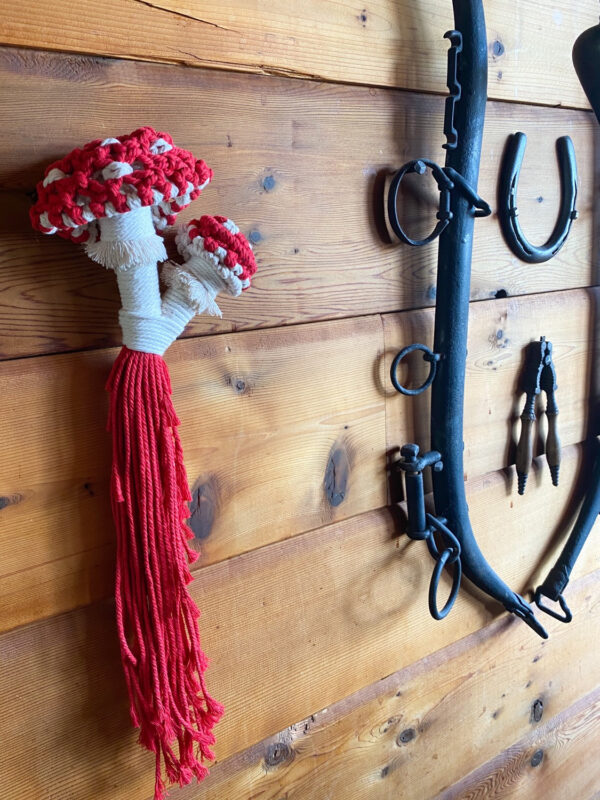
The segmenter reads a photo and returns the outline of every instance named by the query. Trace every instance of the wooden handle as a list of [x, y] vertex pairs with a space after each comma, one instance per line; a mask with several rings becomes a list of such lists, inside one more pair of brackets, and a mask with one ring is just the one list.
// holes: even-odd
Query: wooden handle
[[558, 480], [561, 457], [561, 445], [557, 427], [557, 414], [547, 415], [548, 421], [548, 431], [546, 449], [546, 459], [551, 471], [553, 485], [558, 485]]
[[528, 417], [521, 417], [521, 433], [517, 447], [516, 460], [516, 466], [519, 482], [519, 494], [523, 494], [529, 470], [533, 456], [533, 424], [534, 420]]

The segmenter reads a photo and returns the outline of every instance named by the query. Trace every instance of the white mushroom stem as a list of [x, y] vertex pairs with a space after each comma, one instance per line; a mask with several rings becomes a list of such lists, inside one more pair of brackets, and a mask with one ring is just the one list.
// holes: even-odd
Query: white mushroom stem
[[116, 270], [117, 281], [123, 310], [147, 317], [159, 317], [161, 313], [160, 288], [159, 289], [157, 262], [124, 270]]
[[167, 348], [175, 341], [195, 315], [203, 312], [216, 316], [221, 316], [220, 310], [215, 301], [216, 296], [225, 286], [211, 264], [204, 264], [202, 281], [188, 272], [185, 265], [181, 266], [169, 262], [163, 267], [162, 276], [167, 288], [163, 296], [162, 315], [153, 317], [141, 316], [122, 309], [119, 315], [123, 336], [123, 343], [131, 349], [163, 355]]
[[213, 316], [221, 316], [221, 312], [216, 302], [216, 296], [227, 287], [207, 255], [195, 256], [180, 266], [170, 263], [166, 264], [162, 272], [163, 280], [168, 287], [163, 295], [162, 312], [164, 318], [170, 320], [179, 327], [178, 336], [196, 314], [207, 313]]
[[86, 252], [91, 259], [116, 272], [123, 310], [144, 317], [159, 317], [161, 313], [161, 301], [158, 277], [157, 262], [165, 260], [167, 256], [162, 238], [156, 234], [150, 207], [142, 207], [120, 214], [114, 214], [98, 220], [100, 235], [99, 241], [85, 245]]

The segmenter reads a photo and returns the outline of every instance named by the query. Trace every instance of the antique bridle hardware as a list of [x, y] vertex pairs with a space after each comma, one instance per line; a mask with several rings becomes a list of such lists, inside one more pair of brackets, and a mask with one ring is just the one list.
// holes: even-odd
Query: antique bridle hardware
[[546, 457], [553, 485], [558, 487], [561, 455], [560, 441], [557, 430], [558, 409], [555, 397], [557, 387], [555, 367], [552, 358], [552, 343], [542, 336], [538, 342], [532, 342], [528, 345], [525, 368], [522, 380], [522, 390], [527, 394], [521, 418], [521, 431], [516, 453], [516, 466], [518, 482], [518, 495], [524, 494], [530, 466], [533, 458], [533, 446], [536, 398], [543, 390], [546, 395], [546, 414], [548, 422], [548, 429], [546, 443]]
[[[417, 396], [426, 390], [432, 383], [435, 378], [437, 367], [437, 363], [440, 359], [440, 355], [432, 352], [430, 348], [425, 345], [418, 343], [407, 346], [397, 353], [392, 362], [390, 370], [390, 378], [394, 387], [399, 393], [410, 396]], [[397, 371], [401, 362], [406, 356], [415, 351], [423, 351], [423, 360], [429, 363], [430, 367], [428, 376], [420, 386], [414, 389], [410, 389], [402, 385], [399, 381], [397, 375]]]
[[[563, 594], [577, 559], [600, 513], [600, 442], [594, 437], [593, 444], [595, 451], [594, 465], [591, 474], [587, 479], [589, 487], [584, 497], [580, 511], [569, 536], [556, 562], [541, 585], [535, 590], [535, 602], [541, 610], [553, 617], [567, 623], [571, 621], [572, 615], [564, 599]], [[575, 42], [573, 49], [573, 61], [577, 75], [598, 120], [600, 123], [600, 25], [595, 25], [582, 33]], [[562, 615], [543, 604], [542, 597], [559, 603]], [[598, 434], [598, 419], [594, 416], [591, 427], [594, 435]]]
[[[477, 193], [459, 171], [447, 163], [443, 168], [435, 162], [423, 157], [406, 163], [394, 174], [387, 187], [386, 202], [386, 218], [390, 228], [400, 241], [411, 246], [422, 246], [433, 242], [446, 229], [453, 217], [451, 198], [453, 193], [460, 195], [472, 206], [470, 212], [475, 217], [483, 217], [491, 215], [491, 207]], [[439, 190], [439, 205], [436, 217], [438, 221], [433, 230], [426, 238], [420, 240], [409, 237], [402, 227], [398, 218], [397, 207], [398, 191], [403, 178], [409, 173], [424, 174], [429, 167]], [[445, 150], [454, 150], [458, 147], [459, 136], [455, 123], [456, 106], [462, 95], [462, 88], [459, 79], [459, 55], [463, 49], [463, 39], [461, 31], [453, 30], [445, 33], [443, 38], [448, 38], [451, 44], [448, 52], [447, 85], [449, 92], [445, 103], [444, 126], [443, 132], [447, 140], [442, 146]]]
[[[590, 488], [586, 494], [577, 518], [570, 534], [556, 562], [549, 572], [544, 581], [536, 588], [534, 598], [538, 608], [553, 617], [564, 622], [571, 622], [572, 614], [563, 596], [564, 592], [577, 559], [600, 512], [600, 442], [596, 439], [594, 443], [596, 451], [594, 465], [590, 479]], [[543, 604], [543, 597], [559, 603], [563, 613], [561, 614]]]
[[[392, 230], [398, 239], [404, 243], [413, 246], [422, 246], [433, 242], [447, 227], [453, 216], [451, 209], [451, 195], [453, 191], [460, 194], [471, 203], [473, 217], [483, 217], [491, 215], [491, 207], [477, 195], [460, 174], [450, 167], [441, 167], [431, 160], [422, 158], [408, 162], [390, 179], [387, 195], [387, 219]], [[431, 233], [425, 239], [414, 239], [409, 236], [402, 227], [398, 218], [397, 207], [397, 196], [401, 182], [405, 175], [411, 173], [423, 175], [428, 167], [431, 169], [432, 175], [437, 184], [440, 194], [438, 211], [436, 217], [438, 221]]]
[[580, 82], [598, 120], [600, 123], [600, 77], [599, 73], [600, 61], [600, 23], [584, 31], [577, 39], [573, 47], [572, 56], [574, 67]]
[[549, 260], [561, 249], [569, 234], [572, 223], [578, 216], [575, 206], [577, 197], [578, 183], [575, 153], [572, 141], [569, 136], [560, 137], [556, 142], [561, 187], [560, 208], [557, 220], [550, 236], [544, 245], [535, 246], [527, 239], [520, 224], [517, 203], [518, 182], [527, 140], [526, 135], [520, 131], [509, 137], [501, 165], [498, 195], [498, 216], [504, 237], [512, 252], [522, 260], [528, 263], [542, 263]]
[[[423, 479], [423, 470], [429, 466], [436, 472], [442, 471], [443, 467], [440, 452], [430, 451], [419, 456], [419, 446], [413, 443], [404, 445], [401, 449], [401, 459], [393, 464], [395, 472], [404, 472], [408, 520], [407, 536], [414, 540], [424, 540], [436, 564], [431, 578], [429, 592], [429, 609], [433, 618], [440, 620], [447, 616], [455, 601], [460, 585], [462, 572], [460, 543], [446, 525], [447, 519], [437, 517], [426, 512]], [[450, 594], [443, 608], [439, 611], [437, 603], [437, 594], [442, 571], [445, 565], [454, 565], [453, 581]], [[434, 538], [435, 533], [439, 534], [443, 543], [443, 549], [439, 549]]]
[[[397, 466], [406, 476], [409, 536], [426, 541], [436, 564], [430, 587], [430, 611], [437, 620], [446, 615], [454, 602], [462, 574], [480, 589], [524, 621], [542, 637], [548, 637], [528, 603], [505, 584], [487, 562], [476, 541], [470, 522], [464, 484], [463, 453], [463, 417], [472, 248], [475, 218], [488, 215], [491, 208], [478, 195], [477, 186], [487, 92], [487, 42], [482, 0], [453, 0], [455, 29], [445, 35], [450, 41], [447, 84], [450, 94], [446, 100], [444, 124], [446, 158], [444, 168], [426, 159], [411, 161], [395, 173], [386, 191], [385, 210], [389, 227], [402, 242], [419, 246], [439, 239], [434, 340], [432, 349], [419, 343], [403, 349], [394, 359], [391, 372], [393, 385], [402, 394], [417, 395], [431, 387], [431, 451], [419, 457], [416, 445], [406, 445]], [[408, 172], [424, 173], [429, 166], [440, 191], [438, 221], [432, 233], [423, 240], [411, 240], [399, 223], [396, 209], [399, 184]], [[419, 349], [431, 366], [428, 377], [418, 389], [406, 389], [397, 378], [397, 367], [405, 355]], [[441, 571], [447, 563], [454, 566], [453, 586], [449, 598], [441, 612], [437, 607], [436, 595]], [[431, 465], [435, 515], [425, 512], [422, 471]], [[434, 535], [438, 535], [441, 547], [436, 546]]]

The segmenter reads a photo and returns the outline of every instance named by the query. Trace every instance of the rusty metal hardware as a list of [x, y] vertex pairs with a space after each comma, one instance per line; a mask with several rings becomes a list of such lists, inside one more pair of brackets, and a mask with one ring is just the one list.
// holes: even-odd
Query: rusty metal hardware
[[545, 411], [548, 421], [548, 429], [546, 443], [546, 457], [553, 485], [558, 487], [561, 455], [561, 450], [557, 427], [558, 408], [555, 396], [557, 388], [556, 374], [552, 356], [552, 343], [542, 336], [538, 342], [531, 342], [528, 346], [526, 363], [522, 383], [522, 389], [526, 394], [526, 399], [521, 417], [521, 432], [517, 447], [516, 466], [518, 481], [518, 495], [524, 494], [530, 466], [533, 458], [533, 446], [536, 398], [543, 390], [546, 394], [547, 402]]
[[567, 135], [557, 139], [556, 146], [559, 166], [561, 187], [560, 209], [554, 229], [545, 244], [538, 246], [531, 244], [525, 235], [520, 224], [517, 203], [518, 182], [526, 145], [526, 135], [520, 131], [510, 136], [503, 158], [501, 167], [498, 197], [498, 216], [505, 239], [513, 253], [522, 260], [528, 263], [541, 263], [549, 260], [561, 249], [569, 234], [572, 223], [577, 217], [576, 204], [578, 185], [575, 153], [572, 141]]

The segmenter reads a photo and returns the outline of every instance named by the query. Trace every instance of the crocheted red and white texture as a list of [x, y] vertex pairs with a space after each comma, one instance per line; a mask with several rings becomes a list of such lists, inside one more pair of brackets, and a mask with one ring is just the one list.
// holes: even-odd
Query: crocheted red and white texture
[[223, 216], [204, 215], [199, 219], [195, 219], [180, 228], [176, 236], [178, 251], [186, 260], [185, 266], [193, 272], [193, 260], [199, 258], [211, 265], [220, 278], [229, 294], [236, 296], [248, 289], [257, 268], [251, 245], [233, 221]]
[[151, 207], [154, 226], [160, 230], [174, 223], [177, 213], [190, 204], [210, 181], [213, 173], [204, 161], [197, 159], [188, 151], [175, 146], [170, 135], [145, 126], [127, 135], [91, 142], [46, 167], [44, 179], [36, 186], [37, 200], [30, 212], [31, 221], [34, 228], [46, 234], [58, 233], [62, 237], [81, 243], [89, 244], [97, 241], [100, 235], [97, 220], [144, 207]]

